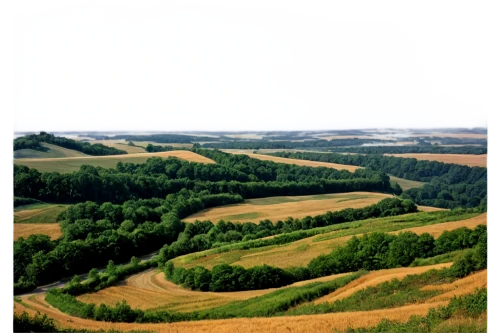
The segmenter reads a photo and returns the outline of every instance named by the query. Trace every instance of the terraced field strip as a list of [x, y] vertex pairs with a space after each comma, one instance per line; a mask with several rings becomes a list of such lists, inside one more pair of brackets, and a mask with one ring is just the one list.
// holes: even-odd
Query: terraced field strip
[[435, 265], [419, 267], [409, 267], [388, 269], [373, 271], [351, 282], [345, 286], [336, 290], [332, 293], [323, 297], [319, 298], [311, 303], [318, 304], [328, 302], [333, 302], [350, 296], [356, 292], [371, 286], [377, 285], [383, 282], [391, 281], [393, 279], [401, 280], [408, 275], [415, 274], [421, 274], [432, 269], [439, 269], [451, 266], [452, 263], [444, 263]]
[[410, 227], [411, 222], [397, 222], [401, 217], [375, 219], [347, 223], [343, 225], [350, 225], [354, 227], [346, 230], [340, 229], [306, 238], [283, 245], [274, 245], [244, 250], [236, 250], [220, 253], [215, 253], [207, 251], [178, 257], [173, 260], [174, 265], [188, 268], [203, 266], [209, 269], [223, 263], [242, 266], [247, 268], [265, 264], [285, 268], [293, 266], [305, 266], [313, 259], [323, 254], [327, 254], [339, 246], [343, 245], [355, 235], [360, 237], [363, 233], [376, 231], [389, 232], [395, 234], [405, 231], [412, 231], [418, 234], [428, 232], [437, 237], [446, 230], [452, 230], [462, 227], [474, 228], [478, 225], [486, 225], [486, 212], [473, 218], [451, 222], [439, 223], [416, 227]]
[[477, 225], [487, 225], [487, 213], [484, 213], [476, 217], [469, 219], [460, 221], [450, 222], [418, 227], [404, 229], [400, 231], [394, 231], [389, 233], [396, 234], [403, 231], [411, 231], [419, 235], [426, 233], [430, 234], [436, 238], [440, 236], [444, 231], [457, 229], [462, 227], [466, 227], [470, 229], [474, 229]]
[[55, 171], [63, 173], [67, 173], [80, 170], [81, 165], [87, 165], [100, 166], [106, 168], [114, 168], [119, 161], [133, 163], [144, 163], [148, 158], [155, 157], [161, 157], [165, 158], [170, 157], [174, 157], [191, 162], [204, 163], [215, 163], [214, 161], [198, 154], [188, 151], [175, 151], [151, 153], [143, 153], [120, 155], [96, 156], [86, 157], [64, 158], [38, 159], [14, 159], [15, 164], [25, 165], [31, 168], [34, 168], [42, 172], [51, 172]]
[[[278, 289], [277, 288], [234, 292], [207, 292], [195, 291], [183, 288], [165, 279], [163, 272], [154, 269], [129, 277], [120, 285], [107, 288], [94, 293], [81, 295], [77, 298], [82, 302], [91, 303], [104, 303], [110, 305], [115, 305], [117, 301], [126, 300], [133, 308], [150, 309], [161, 309], [184, 312], [188, 312], [216, 307], [235, 301], [245, 300], [270, 293]], [[296, 287], [315, 282], [324, 282], [333, 280], [351, 273], [346, 273], [323, 277], [315, 279], [297, 282], [291, 285], [280, 288], [285, 288]]]
[[414, 188], [420, 187], [426, 184], [425, 182], [424, 182], [409, 180], [389, 175], [391, 181], [393, 181], [397, 183], [401, 186], [402, 190], [405, 191], [409, 189]]
[[487, 287], [487, 269], [468, 276], [459, 280], [454, 281], [453, 283], [437, 285], [429, 285], [422, 288], [422, 290], [436, 290], [443, 291], [443, 293], [432, 298], [428, 301], [431, 302], [447, 300], [455, 296], [458, 297], [467, 294], [473, 293], [476, 288], [480, 288]]
[[407, 158], [414, 158], [418, 160], [423, 160], [436, 161], [446, 163], [451, 163], [470, 166], [472, 167], [476, 166], [483, 167], [487, 167], [487, 154], [478, 155], [456, 154], [386, 154], [384, 155], [391, 156]]
[[106, 146], [126, 151], [128, 154], [145, 153], [145, 150], [141, 147], [134, 146], [130, 146], [128, 145], [128, 141], [122, 140], [94, 140], [89, 143], [94, 144], [102, 144]]
[[62, 236], [62, 232], [59, 223], [37, 223], [35, 224], [31, 223], [27, 224], [21, 223], [14, 223], [14, 241], [21, 237], [26, 238], [33, 234], [44, 234], [50, 236], [53, 240], [58, 238]]
[[244, 153], [253, 158], [268, 161], [272, 161], [278, 163], [293, 164], [301, 166], [322, 167], [333, 168], [339, 170], [346, 170], [352, 172], [361, 167], [356, 166], [339, 164], [324, 162], [312, 161], [306, 160], [285, 158], [267, 155], [256, 154], [250, 153]]
[[56, 220], [59, 214], [65, 211], [68, 207], [68, 205], [52, 204], [34, 204], [30, 205], [22, 206], [14, 208], [14, 223], [56, 223]]
[[384, 318], [396, 321], [407, 321], [411, 315], [426, 315], [430, 308], [446, 305], [447, 301], [404, 306], [397, 308], [369, 311], [365, 311], [311, 315], [274, 317], [270, 318], [245, 318], [214, 320], [208, 320], [172, 323], [145, 324], [133, 323], [118, 323], [102, 322], [69, 316], [50, 306], [44, 301], [44, 295], [37, 295], [30, 299], [21, 298], [30, 308], [15, 302], [14, 313], [21, 313], [25, 311], [33, 315], [37, 311], [52, 318], [64, 328], [118, 330], [126, 331], [135, 330], [149, 330], [159, 332], [268, 332], [331, 332], [336, 329], [342, 331], [349, 327], [355, 328], [375, 326]]
[[300, 218], [307, 216], [313, 216], [323, 214], [329, 211], [336, 211], [348, 208], [360, 208], [374, 204], [387, 197], [391, 197], [391, 195], [372, 192], [350, 192], [346, 193], [306, 196], [288, 196], [246, 200], [244, 203], [212, 208], [199, 212], [182, 220], [189, 222], [193, 222], [196, 220], [209, 220], [216, 222], [222, 219], [227, 221], [240, 222], [253, 222], [257, 223], [264, 219], [268, 219], [274, 222], [280, 220], [284, 221], [287, 217]]
[[145, 147], [149, 144], [151, 144], [155, 146], [168, 146], [177, 147], [188, 148], [192, 148], [193, 144], [191, 143], [161, 143], [149, 141], [133, 141], [136, 146], [140, 146]]

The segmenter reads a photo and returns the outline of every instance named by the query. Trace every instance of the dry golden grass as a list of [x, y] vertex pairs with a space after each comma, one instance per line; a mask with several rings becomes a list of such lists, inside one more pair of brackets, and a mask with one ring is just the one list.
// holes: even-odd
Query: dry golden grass
[[243, 203], [212, 208], [205, 210], [190, 216], [184, 220], [188, 222], [193, 222], [196, 220], [210, 220], [214, 222], [222, 220], [237, 222], [253, 222], [257, 223], [262, 220], [268, 219], [274, 222], [280, 220], [284, 221], [287, 217], [300, 218], [307, 216], [313, 216], [326, 213], [328, 211], [336, 211], [348, 208], [360, 208], [374, 204], [387, 197], [391, 197], [391, 195], [372, 192], [349, 192], [337, 194], [305, 196], [277, 197], [247, 200]]
[[14, 311], [21, 314], [23, 310], [33, 314], [36, 310], [53, 318], [63, 327], [79, 329], [102, 329], [107, 330], [112, 329], [125, 331], [134, 330], [150, 330], [158, 332], [268, 332], [331, 332], [335, 330], [344, 330], [349, 327], [354, 328], [376, 326], [382, 318], [398, 321], [407, 321], [411, 315], [425, 315], [430, 308], [445, 305], [446, 301], [405, 306], [397, 308], [380, 310], [296, 316], [288, 316], [268, 318], [246, 318], [196, 321], [188, 322], [168, 323], [150, 324], [101, 322], [73, 317], [63, 313], [47, 305], [43, 294], [29, 298], [22, 298], [25, 303], [34, 309], [28, 309], [17, 303], [15, 305]]
[[[256, 290], [233, 292], [205, 292], [189, 290], [181, 287], [169, 281], [165, 280], [163, 272], [155, 270], [150, 270], [135, 275], [126, 279], [124, 282], [119, 285], [107, 288], [95, 293], [85, 294], [78, 297], [79, 300], [88, 303], [92, 302], [97, 304], [102, 303], [113, 305], [122, 300], [126, 300], [129, 305], [134, 308], [149, 309], [167, 309], [173, 311], [187, 312], [215, 307], [239, 300], [243, 300], [267, 294], [277, 289]], [[281, 288], [295, 287], [314, 282], [323, 282], [330, 281], [351, 273], [344, 273], [298, 282]]]
[[43, 234], [47, 235], [51, 237], [51, 239], [56, 239], [62, 236], [62, 232], [59, 223], [35, 223], [37, 224], [31, 223], [26, 224], [20, 223], [14, 223], [14, 241], [21, 237], [26, 238], [33, 234]]
[[447, 163], [452, 163], [474, 167], [472, 166], [487, 167], [487, 154], [479, 155], [455, 154], [384, 154], [386, 155], [399, 157], [410, 158], [414, 158], [418, 160], [422, 160], [437, 161]]
[[296, 159], [285, 158], [266, 155], [255, 154], [249, 153], [244, 153], [253, 158], [268, 161], [272, 161], [278, 163], [293, 164], [301, 166], [322, 167], [332, 168], [340, 170], [347, 170], [353, 172], [360, 167], [356, 166], [339, 164], [324, 162], [312, 161]]
[[412, 137], [440, 137], [459, 138], [469, 138], [486, 139], [487, 135], [486, 134], [468, 133], [432, 133], [430, 134], [413, 134], [409, 136]]
[[397, 139], [396, 138], [388, 136], [384, 136], [376, 135], [373, 136], [369, 135], [349, 135], [343, 136], [335, 135], [331, 135], [329, 136], [323, 136], [319, 137], [320, 139], [327, 140], [351, 139], [357, 138], [358, 139], [365, 139], [372, 140], [376, 139], [387, 140], [395, 141]]
[[128, 154], [145, 153], [145, 151], [143, 148], [134, 146], [130, 146], [128, 145], [128, 141], [122, 140], [94, 140], [89, 143], [94, 144], [98, 144], [96, 143], [102, 144], [106, 146], [126, 151]]
[[424, 212], [431, 212], [438, 211], [447, 210], [447, 209], [435, 207], [427, 206], [417, 206], [419, 211]]
[[356, 292], [371, 286], [377, 285], [381, 283], [395, 279], [401, 280], [408, 275], [415, 274], [421, 274], [432, 269], [438, 269], [451, 266], [452, 263], [445, 263], [443, 264], [438, 264], [429, 266], [415, 267], [409, 267], [389, 269], [374, 271], [355, 280], [343, 287], [338, 289], [332, 293], [318, 299], [313, 302], [315, 304], [319, 304], [325, 302], [333, 302], [350, 296]]
[[166, 309], [181, 312], [199, 310], [218, 306], [229, 303], [236, 300], [244, 300], [269, 293], [276, 289], [257, 290], [234, 292], [204, 292], [185, 289], [169, 281], [165, 280], [163, 272], [155, 270], [150, 270], [127, 278], [124, 282], [119, 285], [107, 288], [95, 293], [81, 295], [77, 298], [83, 302], [102, 303], [114, 305], [119, 301], [124, 300], [134, 308], [149, 309]]
[[480, 288], [487, 287], [487, 269], [482, 271], [478, 272], [461, 279], [454, 281], [453, 283], [437, 285], [429, 285], [422, 288], [422, 290], [436, 290], [443, 291], [443, 293], [432, 298], [427, 302], [431, 302], [447, 300], [455, 296], [461, 296], [467, 294], [473, 293], [476, 288]]
[[396, 234], [403, 231], [411, 231], [419, 235], [423, 233], [429, 233], [436, 238], [440, 236], [444, 231], [457, 229], [462, 227], [466, 227], [470, 229], [474, 229], [477, 225], [487, 225], [487, 213], [484, 213], [473, 218], [459, 221], [449, 222], [431, 225], [419, 227], [409, 228], [398, 231], [392, 232], [390, 233]]

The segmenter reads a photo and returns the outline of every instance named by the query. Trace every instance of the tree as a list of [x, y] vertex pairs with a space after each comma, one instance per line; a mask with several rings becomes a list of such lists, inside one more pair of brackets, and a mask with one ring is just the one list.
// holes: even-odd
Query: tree
[[109, 260], [108, 263], [106, 270], [107, 273], [111, 276], [116, 275], [116, 267], [113, 260]]

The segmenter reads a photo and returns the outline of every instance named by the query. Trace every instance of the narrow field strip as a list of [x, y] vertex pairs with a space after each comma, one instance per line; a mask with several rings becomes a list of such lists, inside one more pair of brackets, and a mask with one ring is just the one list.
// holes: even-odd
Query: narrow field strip
[[209, 220], [215, 222], [222, 220], [236, 222], [252, 222], [257, 223], [264, 219], [268, 219], [274, 222], [279, 220], [283, 221], [290, 216], [294, 218], [302, 218], [306, 216], [313, 216], [323, 214], [329, 211], [336, 211], [348, 208], [362, 208], [376, 203], [385, 198], [392, 197], [391, 195], [387, 194], [372, 192], [349, 192], [345, 193], [292, 197], [277, 197], [247, 200], [244, 203], [212, 208], [199, 212], [188, 217], [182, 220], [189, 222]]
[[347, 285], [338, 289], [332, 293], [316, 300], [311, 303], [318, 304], [328, 302], [333, 302], [350, 296], [356, 292], [370, 286], [374, 286], [386, 281], [390, 281], [395, 278], [401, 280], [408, 275], [415, 274], [420, 274], [433, 269], [449, 268], [453, 263], [444, 263], [435, 265], [419, 267], [408, 267], [389, 269], [374, 271], [351, 282]]
[[14, 223], [14, 241], [22, 237], [26, 238], [33, 234], [42, 234], [50, 236], [54, 240], [62, 236], [62, 232], [59, 223], [26, 223], [28, 224], [22, 223]]

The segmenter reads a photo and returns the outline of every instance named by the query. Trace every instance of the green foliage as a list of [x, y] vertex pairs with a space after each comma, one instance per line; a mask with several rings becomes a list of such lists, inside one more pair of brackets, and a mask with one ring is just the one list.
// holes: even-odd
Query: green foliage
[[109, 147], [101, 144], [91, 144], [87, 142], [82, 142], [62, 137], [57, 137], [51, 134], [44, 132], [40, 132], [40, 134], [33, 134], [17, 138], [14, 141], [14, 151], [27, 148], [42, 151], [48, 150], [40, 144], [43, 142], [53, 144], [62, 147], [79, 151], [89, 155], [97, 156], [127, 154], [126, 151], [117, 149], [113, 147]]
[[171, 146], [160, 146], [149, 144], [148, 144], [145, 149], [148, 152], [162, 152], [175, 150], [177, 148], [175, 148]]
[[18, 197], [14, 196], [14, 207], [38, 203], [43, 203], [39, 200], [38, 200], [30, 198]]
[[376, 327], [354, 329], [348, 328], [345, 332], [352, 333], [368, 333], [372, 332], [383, 333], [381, 332], [389, 333], [396, 332], [421, 333], [457, 331], [458, 332], [486, 332], [486, 325], [472, 325], [468, 327], [457, 327], [452, 329], [449, 327], [441, 331], [443, 324], [446, 328], [446, 320], [454, 318], [476, 318], [480, 315], [486, 313], [487, 307], [487, 291], [485, 287], [481, 289], [477, 289], [474, 293], [458, 297], [452, 298], [447, 306], [440, 306], [438, 309], [432, 308], [428, 311], [427, 316], [413, 316], [407, 321], [402, 323], [390, 321], [384, 318]]
[[28, 313], [24, 312], [21, 315], [14, 313], [14, 332], [59, 332], [52, 318], [49, 318], [45, 313], [43, 316], [38, 313], [36, 313], [32, 318]]
[[487, 192], [487, 168], [471, 167], [461, 165], [444, 163], [433, 161], [418, 160], [411, 158], [406, 158], [378, 155], [379, 154], [367, 155], [358, 154], [353, 155], [297, 152], [293, 153], [287, 152], [278, 152], [270, 155], [282, 157], [361, 166], [367, 168], [373, 168], [398, 177], [410, 180], [430, 182], [424, 186], [407, 190], [402, 195], [418, 204], [445, 208], [464, 207], [475, 207], [480, 205], [482, 200], [486, 198]]

